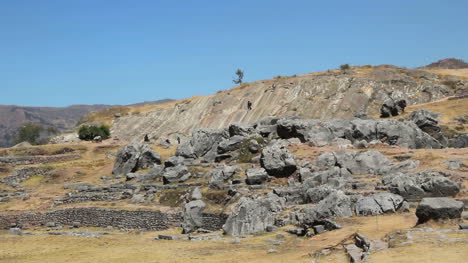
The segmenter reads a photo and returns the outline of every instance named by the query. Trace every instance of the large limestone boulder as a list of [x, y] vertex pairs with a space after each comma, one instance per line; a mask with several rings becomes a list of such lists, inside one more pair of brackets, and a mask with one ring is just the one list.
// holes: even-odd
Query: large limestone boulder
[[424, 109], [421, 109], [411, 112], [410, 116], [410, 120], [416, 124], [420, 129], [429, 134], [433, 136], [440, 132], [441, 130], [440, 126], [438, 125], [438, 121], [437, 119], [441, 116], [437, 113], [435, 113]]
[[203, 223], [203, 211], [207, 205], [202, 201], [202, 195], [198, 187], [192, 191], [191, 197], [191, 201], [185, 204], [183, 217], [183, 221], [182, 226], [184, 234], [190, 233], [196, 230], [201, 227], [202, 227]]
[[315, 221], [319, 220], [332, 218], [339, 217], [349, 217], [353, 216], [352, 201], [350, 197], [346, 195], [340, 190], [336, 191], [336, 190], [331, 193], [324, 199], [319, 202], [316, 206], [306, 207], [304, 210], [304, 216], [303, 223], [307, 225], [313, 225]]
[[246, 184], [251, 185], [262, 184], [268, 181], [269, 177], [267, 173], [264, 168], [251, 168], [246, 170]]
[[266, 196], [261, 198], [252, 198], [242, 197], [227, 220], [223, 228], [225, 234], [232, 236], [237, 236], [247, 234], [252, 234], [264, 232], [269, 227], [273, 226], [275, 221], [275, 217], [284, 207], [284, 199], [270, 193]]
[[228, 138], [228, 133], [226, 130], [222, 129], [198, 128], [200, 129], [194, 129], [191, 138], [187, 141], [178, 146], [176, 152], [176, 156], [181, 156], [187, 158], [202, 158], [207, 161], [210, 162], [214, 161], [216, 155], [218, 146], [221, 141]]
[[207, 175], [210, 179], [209, 178], [209, 183], [212, 184], [222, 183], [228, 180], [234, 176], [237, 173], [242, 170], [242, 168], [238, 166], [230, 166], [223, 164], [218, 164], [215, 168], [210, 171]]
[[397, 99], [389, 98], [384, 101], [384, 102], [380, 110], [381, 118], [384, 118], [393, 116], [397, 116], [404, 112], [404, 110], [407, 105], [406, 100], [401, 99]]
[[456, 137], [456, 138], [451, 141], [450, 146], [456, 148], [464, 148], [468, 147], [468, 134], [463, 134]]
[[418, 173], [406, 174], [400, 173], [387, 175], [383, 177], [382, 182], [387, 187], [390, 192], [400, 195], [409, 200], [419, 200], [425, 197], [442, 197], [455, 196], [460, 190], [460, 189], [457, 183], [444, 176], [441, 172], [435, 171], [423, 171]]
[[277, 124], [277, 132], [280, 137], [284, 139], [299, 138], [303, 142], [308, 142], [312, 143], [317, 146], [323, 146], [329, 144], [336, 136], [332, 132], [327, 126], [325, 122], [317, 120], [304, 120], [292, 118], [285, 118], [279, 120]]
[[360, 215], [364, 216], [371, 215], [377, 215], [387, 213], [392, 213], [397, 211], [403, 204], [404, 200], [401, 196], [395, 194], [384, 192], [380, 192], [382, 193], [378, 193], [368, 196], [361, 196], [356, 202], [355, 207], [356, 215]]
[[462, 213], [464, 204], [460, 201], [455, 200], [450, 198], [440, 197], [442, 198], [423, 198], [416, 210], [416, 214], [418, 218], [418, 223], [424, 223], [430, 220], [447, 219], [451, 219], [460, 218]]
[[163, 183], [165, 184], [176, 183], [181, 183], [187, 180], [191, 177], [191, 174], [186, 166], [182, 165], [178, 165], [174, 167], [169, 167], [164, 170], [163, 177]]
[[270, 176], [279, 177], [287, 177], [296, 171], [297, 167], [295, 162], [294, 157], [287, 148], [287, 144], [278, 142], [264, 148], [261, 155], [260, 159], [261, 165], [267, 172]]
[[220, 154], [226, 153], [232, 151], [239, 149], [244, 141], [245, 137], [239, 136], [240, 135], [236, 135], [227, 139], [222, 140], [219, 144], [217, 149], [217, 153]]
[[161, 164], [161, 158], [159, 154], [153, 150], [146, 144], [135, 143], [131, 143], [119, 149], [115, 162], [114, 167], [112, 173], [117, 176], [121, 175], [125, 175], [128, 173], [137, 171], [139, 169], [144, 169], [153, 167], [157, 165]]
[[417, 168], [418, 164], [417, 162], [410, 160], [394, 165], [391, 161], [378, 151], [373, 150], [371, 151], [366, 151], [362, 152], [354, 151], [326, 152], [322, 153], [316, 160], [316, 166], [322, 169], [329, 169], [335, 167], [339, 167], [346, 170], [351, 174], [380, 174], [380, 175], [402, 171], [406, 171]]

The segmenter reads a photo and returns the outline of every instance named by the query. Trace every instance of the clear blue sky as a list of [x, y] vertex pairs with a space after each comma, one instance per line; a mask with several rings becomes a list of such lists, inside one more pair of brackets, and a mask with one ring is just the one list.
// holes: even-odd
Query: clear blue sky
[[113, 0], [0, 0], [0, 104], [13, 104], [39, 106], [61, 106], [73, 104], [125, 104], [167, 98], [178, 99], [195, 95], [207, 95], [233, 86], [232, 79], [236, 68], [245, 69], [245, 81], [265, 79], [280, 75], [299, 74], [335, 68], [344, 63], [359, 65], [393, 64], [408, 67], [418, 67], [448, 56], [468, 60], [468, 0], [416, 0], [368, 1], [256, 0], [238, 0], [234, 1], [208, 0], [125, 1]]

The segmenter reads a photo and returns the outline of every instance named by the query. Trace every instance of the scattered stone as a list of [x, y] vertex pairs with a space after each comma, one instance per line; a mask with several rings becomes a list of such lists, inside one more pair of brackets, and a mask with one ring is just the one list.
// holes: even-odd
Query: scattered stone
[[163, 178], [163, 182], [164, 184], [168, 184], [177, 182], [180, 183], [184, 182], [190, 178], [191, 174], [186, 166], [182, 165], [178, 165], [178, 166], [166, 168], [164, 171]]
[[184, 221], [182, 225], [184, 235], [185, 234], [190, 233], [194, 231], [203, 226], [203, 224], [202, 213], [206, 206], [206, 204], [201, 200], [195, 200], [188, 202], [185, 206], [184, 216]]
[[313, 225], [314, 232], [316, 235], [326, 232], [325, 226], [323, 225], [315, 225], [314, 227]]
[[266, 252], [269, 254], [273, 253], [277, 253], [278, 251], [274, 249], [270, 249]]
[[464, 230], [468, 230], [468, 223], [460, 223], [459, 226], [460, 229]]
[[21, 235], [23, 234], [20, 228], [10, 228], [8, 232], [10, 235]]

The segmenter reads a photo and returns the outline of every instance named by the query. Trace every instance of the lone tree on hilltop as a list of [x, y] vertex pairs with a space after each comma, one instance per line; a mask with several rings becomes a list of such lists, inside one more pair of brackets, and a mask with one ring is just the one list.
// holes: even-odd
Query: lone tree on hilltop
[[244, 73], [241, 69], [237, 69], [235, 73], [237, 76], [237, 78], [232, 81], [236, 84], [242, 84], [243, 80]]
[[348, 64], [344, 64], [340, 65], [340, 67], [341, 70], [346, 70], [350, 69], [350, 65]]

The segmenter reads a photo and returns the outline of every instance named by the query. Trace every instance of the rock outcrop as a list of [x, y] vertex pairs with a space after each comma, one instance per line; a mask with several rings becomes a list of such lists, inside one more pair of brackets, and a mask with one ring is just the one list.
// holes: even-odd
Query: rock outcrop
[[460, 201], [455, 200], [450, 198], [423, 198], [416, 210], [416, 214], [418, 218], [418, 223], [424, 223], [430, 220], [451, 219], [460, 218], [462, 213], [464, 204]]
[[270, 176], [279, 177], [287, 177], [291, 175], [297, 169], [295, 161], [293, 155], [287, 150], [287, 145], [280, 142], [278, 142], [264, 148], [261, 155], [260, 161], [261, 165], [267, 172]]
[[400, 173], [387, 175], [383, 177], [382, 181], [385, 186], [387, 186], [390, 192], [400, 195], [409, 200], [419, 200], [425, 197], [444, 197], [455, 196], [460, 190], [460, 189], [457, 183], [444, 176], [441, 172], [435, 171], [422, 171], [422, 172], [407, 174]]
[[[218, 129], [226, 127], [234, 123], [253, 123], [271, 116], [281, 117], [290, 116], [299, 116], [306, 119], [352, 118], [356, 112], [363, 112], [369, 115], [378, 114], [381, 106], [387, 99], [407, 101], [408, 106], [437, 100], [454, 94], [452, 87], [443, 84], [443, 78], [431, 73], [419, 70], [404, 69], [388, 66], [374, 67], [371, 72], [363, 75], [344, 74], [335, 72], [327, 72], [259, 81], [245, 84], [240, 87], [220, 92], [210, 96], [198, 97], [171, 103], [146, 113], [123, 116], [114, 120], [111, 131], [113, 135], [124, 140], [142, 139], [145, 134], [152, 138], [164, 138], [178, 135], [184, 140], [194, 128], [211, 128]], [[249, 127], [236, 130], [232, 128], [233, 133], [244, 136], [244, 131], [250, 134]], [[246, 101], [251, 101], [254, 109], [248, 110]]]
[[228, 218], [224, 226], [223, 227], [225, 234], [232, 236], [236, 236], [248, 234], [260, 233], [266, 231], [267, 227], [273, 226], [275, 222], [275, 215], [281, 211], [284, 207], [284, 199], [281, 198], [273, 194], [269, 194], [266, 196], [261, 198], [251, 199], [253, 198], [242, 197], [232, 213]]
[[159, 154], [153, 150], [146, 144], [135, 143], [131, 143], [119, 149], [115, 162], [114, 167], [112, 173], [117, 176], [125, 175], [128, 173], [137, 171], [139, 169], [144, 169], [153, 167], [156, 165], [161, 164], [161, 158]]

